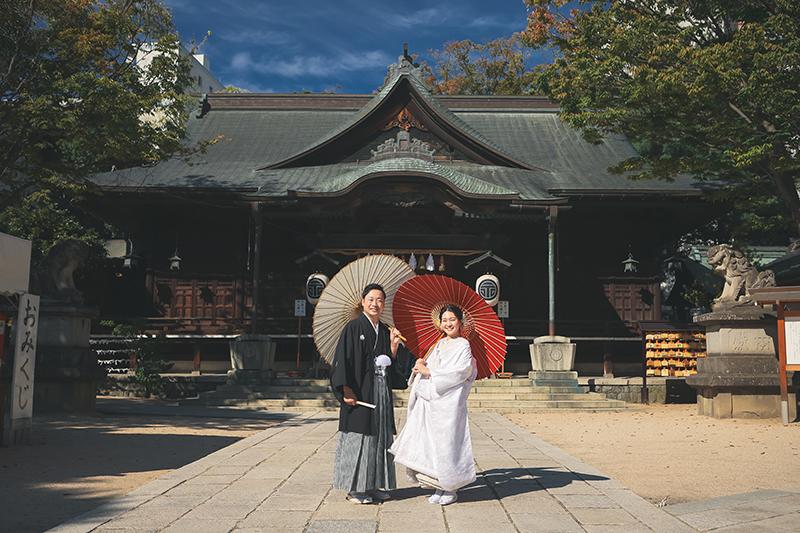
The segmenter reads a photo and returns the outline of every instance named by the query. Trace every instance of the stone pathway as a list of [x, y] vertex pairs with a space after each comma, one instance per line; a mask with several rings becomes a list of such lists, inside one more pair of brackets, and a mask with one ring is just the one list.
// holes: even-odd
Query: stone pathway
[[445, 507], [427, 503], [428, 492], [408, 484], [401, 466], [398, 470], [399, 489], [392, 492], [393, 499], [382, 504], [358, 505], [346, 501], [344, 492], [331, 489], [337, 426], [336, 412], [303, 413], [166, 475], [118, 499], [50, 530], [57, 533], [200, 532], [392, 533], [531, 532], [563, 533], [650, 532], [676, 533], [702, 531], [758, 533], [800, 531], [800, 486], [782, 491], [768, 491], [659, 508], [642, 499], [626, 487], [579, 460], [545, 442], [496, 413], [474, 413], [470, 417], [475, 458], [479, 472], [477, 481], [459, 492], [459, 502]]

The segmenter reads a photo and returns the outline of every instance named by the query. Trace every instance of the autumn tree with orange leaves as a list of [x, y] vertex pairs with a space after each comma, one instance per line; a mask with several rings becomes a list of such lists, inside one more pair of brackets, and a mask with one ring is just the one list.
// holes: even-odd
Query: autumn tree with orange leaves
[[[640, 0], [566, 2], [562, 0], [526, 0], [531, 11], [522, 41], [535, 49], [549, 48], [555, 51], [556, 62], [546, 66], [537, 81], [551, 100], [560, 105], [560, 116], [566, 123], [582, 131], [585, 139], [598, 144], [607, 133], [627, 134], [640, 156], [624, 160], [610, 170], [617, 173], [633, 172], [636, 179], [669, 179], [681, 173], [720, 185], [719, 198], [733, 202], [743, 214], [745, 226], [766, 233], [789, 229], [800, 234], [800, 198], [797, 190], [800, 177], [800, 105], [800, 4], [795, 0], [744, 0], [738, 1]], [[579, 9], [566, 9], [579, 3]]]
[[520, 95], [533, 93], [535, 89], [535, 77], [530, 65], [531, 49], [521, 44], [518, 33], [507, 39], [498, 39], [485, 44], [478, 44], [468, 40], [446, 43], [443, 50], [429, 50], [430, 56], [436, 60], [429, 78], [434, 94], [453, 95]]

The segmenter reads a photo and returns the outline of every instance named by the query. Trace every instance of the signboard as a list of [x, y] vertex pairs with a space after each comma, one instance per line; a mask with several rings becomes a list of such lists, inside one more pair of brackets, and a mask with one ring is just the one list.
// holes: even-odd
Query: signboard
[[294, 316], [299, 317], [306, 317], [306, 300], [295, 300]]
[[800, 317], [794, 317], [786, 316], [785, 321], [786, 365], [800, 365]]
[[509, 301], [498, 301], [497, 314], [499, 318], [509, 318]]
[[28, 294], [24, 294], [20, 299], [18, 318], [16, 324], [14, 372], [12, 376], [11, 422], [12, 442], [17, 443], [29, 440], [33, 409], [34, 379], [39, 311], [39, 296]]

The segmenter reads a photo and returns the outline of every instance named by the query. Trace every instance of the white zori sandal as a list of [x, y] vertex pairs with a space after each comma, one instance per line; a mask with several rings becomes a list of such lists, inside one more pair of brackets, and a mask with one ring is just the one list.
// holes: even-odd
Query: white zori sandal
[[457, 492], [452, 492], [444, 491], [440, 498], [438, 502], [443, 506], [451, 504], [457, 500]]

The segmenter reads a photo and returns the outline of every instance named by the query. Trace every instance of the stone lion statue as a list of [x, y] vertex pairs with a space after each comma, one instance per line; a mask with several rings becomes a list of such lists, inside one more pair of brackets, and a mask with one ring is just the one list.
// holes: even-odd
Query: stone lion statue
[[759, 272], [739, 250], [735, 250], [730, 244], [720, 244], [710, 248], [707, 253], [708, 262], [714, 268], [715, 272], [721, 275], [726, 279], [721, 296], [714, 300], [715, 306], [722, 306], [741, 305], [749, 303], [752, 299], [746, 296], [746, 290], [752, 288], [776, 286], [774, 273], [770, 270]]
[[73, 274], [83, 263], [89, 253], [89, 247], [85, 242], [71, 238], [62, 240], [52, 247], [45, 258], [37, 266], [34, 273], [34, 288], [40, 296], [49, 297], [65, 302], [83, 304], [83, 294], [75, 286]]

